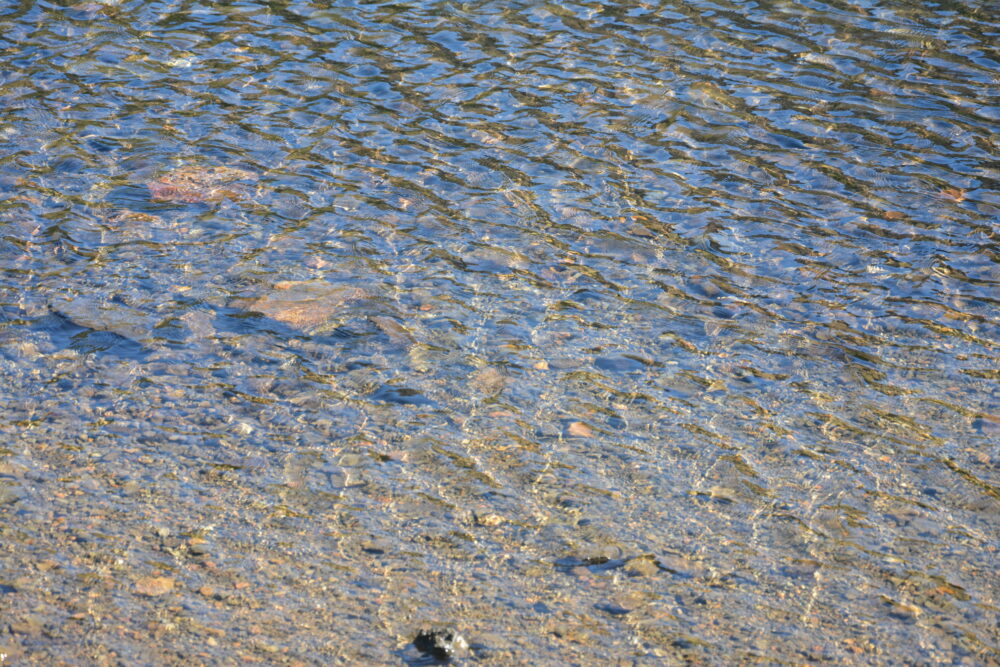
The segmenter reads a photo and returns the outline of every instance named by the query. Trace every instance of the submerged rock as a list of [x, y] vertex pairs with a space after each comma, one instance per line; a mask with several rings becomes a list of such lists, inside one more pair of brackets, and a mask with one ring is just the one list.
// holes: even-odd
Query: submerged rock
[[158, 315], [111, 300], [103, 300], [87, 296], [77, 296], [70, 298], [55, 298], [49, 304], [50, 310], [81, 328], [109, 332], [130, 340], [141, 343], [149, 343], [154, 337], [153, 331], [161, 319]]
[[469, 379], [469, 386], [474, 393], [487, 397], [494, 396], [501, 393], [505, 387], [507, 379], [500, 371], [495, 368], [487, 366], [478, 370], [471, 375]]
[[416, 339], [412, 332], [405, 326], [390, 317], [378, 315], [368, 316], [368, 320], [373, 323], [376, 327], [386, 335], [393, 344], [407, 347], [415, 343]]
[[219, 201], [226, 198], [235, 199], [242, 199], [245, 194], [236, 181], [256, 179], [256, 174], [246, 170], [223, 166], [211, 167], [189, 166], [171, 171], [146, 184], [152, 200], [180, 203], [201, 203]]
[[652, 576], [658, 574], [661, 570], [654, 557], [647, 555], [633, 557], [627, 561], [624, 566], [624, 571], [629, 575], [638, 577], [645, 576]]
[[445, 661], [462, 656], [468, 651], [468, 643], [457, 631], [448, 628], [421, 629], [413, 641], [414, 646], [422, 653], [441, 661]]
[[284, 281], [275, 284], [272, 292], [261, 297], [250, 300], [242, 305], [245, 310], [259, 313], [309, 334], [317, 333], [328, 327], [343, 306], [366, 297], [367, 293], [362, 288], [309, 281]]
[[167, 577], [143, 577], [135, 582], [134, 588], [135, 592], [141, 595], [152, 597], [160, 596], [170, 592], [174, 589], [175, 582], [173, 578]]
[[373, 400], [404, 405], [425, 406], [434, 405], [434, 402], [417, 390], [405, 387], [389, 385], [383, 385], [370, 396]]
[[25, 495], [22, 489], [18, 485], [0, 480], [0, 506], [9, 504], [13, 504], [23, 499]]
[[122, 209], [107, 217], [108, 223], [119, 224], [158, 224], [164, 220], [159, 216], [128, 209]]

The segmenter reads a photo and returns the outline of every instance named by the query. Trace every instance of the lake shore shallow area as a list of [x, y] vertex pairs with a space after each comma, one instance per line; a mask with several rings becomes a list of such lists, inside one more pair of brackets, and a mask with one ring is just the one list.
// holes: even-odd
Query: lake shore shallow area
[[997, 18], [993, 2], [807, 2], [708, 0], [626, 3], [428, 2], [25, 0], [0, 5], [0, 665], [723, 665], [1000, 665], [1000, 212], [997, 163]]

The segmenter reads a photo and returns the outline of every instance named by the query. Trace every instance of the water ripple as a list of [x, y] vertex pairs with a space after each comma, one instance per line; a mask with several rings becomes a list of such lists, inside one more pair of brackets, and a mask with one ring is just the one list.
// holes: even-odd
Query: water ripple
[[[469, 639], [476, 658], [500, 664], [629, 661], [989, 662], [996, 651], [1000, 483], [998, 174], [996, 167], [996, 20], [990, 2], [878, 2], [444, 3], [201, 2], [194, 0], [21, 1], [0, 6], [0, 357], [0, 515], [0, 556], [8, 571], [32, 574], [0, 581], [14, 633], [0, 651], [35, 661], [169, 662], [166, 645], [210, 661], [274, 660], [275, 651], [304, 663], [418, 661], [409, 642], [425, 624], [450, 623]], [[135, 593], [134, 581], [148, 576], [176, 579], [166, 605]]]

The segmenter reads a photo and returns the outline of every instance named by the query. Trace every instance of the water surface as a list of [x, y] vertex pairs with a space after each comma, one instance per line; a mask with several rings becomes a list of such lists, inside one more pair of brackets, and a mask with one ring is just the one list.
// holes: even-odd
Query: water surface
[[985, 1], [549, 3], [487, 2], [131, 1], [0, 3], [0, 633], [9, 664], [401, 663], [423, 660], [411, 642], [423, 627], [453, 627], [471, 646], [459, 660], [498, 664], [713, 664], [726, 663], [989, 664], [998, 659], [1000, 614], [1000, 271], [996, 7]]

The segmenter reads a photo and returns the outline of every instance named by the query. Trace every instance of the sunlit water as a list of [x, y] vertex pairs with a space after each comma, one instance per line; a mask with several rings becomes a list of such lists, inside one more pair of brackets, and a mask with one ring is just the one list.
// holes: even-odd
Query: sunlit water
[[[845, 663], [987, 664], [998, 659], [1000, 612], [1000, 291], [997, 14], [991, 1], [903, 2], [454, 3], [3, 1], [0, 9], [0, 633], [6, 664], [281, 663], [315, 664], [420, 661], [412, 638], [431, 624], [455, 629], [471, 644], [460, 659], [499, 664]], [[239, 174], [219, 186], [192, 183], [205, 174]]]

